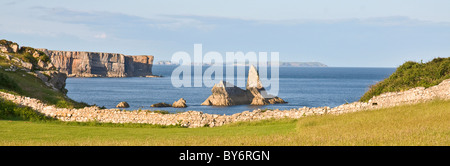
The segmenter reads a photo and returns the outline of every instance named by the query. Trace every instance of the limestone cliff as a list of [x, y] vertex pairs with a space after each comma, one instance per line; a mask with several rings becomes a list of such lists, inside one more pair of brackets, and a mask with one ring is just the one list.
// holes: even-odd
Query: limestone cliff
[[121, 54], [115, 53], [90, 52], [78, 51], [58, 51], [43, 49], [38, 49], [50, 57], [51, 61], [55, 68], [61, 72], [66, 73], [70, 77], [130, 77], [147, 76], [152, 75], [153, 56], [142, 55], [140, 56], [129, 56]]

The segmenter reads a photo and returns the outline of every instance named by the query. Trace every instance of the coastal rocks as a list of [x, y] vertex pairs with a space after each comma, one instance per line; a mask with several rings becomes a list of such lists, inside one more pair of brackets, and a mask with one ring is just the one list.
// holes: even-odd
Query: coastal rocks
[[0, 52], [9, 53], [17, 53], [19, 50], [19, 45], [16, 43], [10, 41], [4, 40], [0, 40]]
[[47, 63], [41, 60], [40, 59], [37, 63], [37, 64], [39, 67], [40, 68], [46, 70], [50, 70], [54, 68], [53, 64], [49, 62], [50, 63]]
[[262, 105], [282, 103], [286, 103], [284, 100], [278, 97], [268, 94], [267, 93], [261, 83], [258, 72], [255, 67], [251, 64], [249, 71], [247, 83], [246, 90], [244, 90], [229, 83], [221, 80], [218, 84], [215, 84], [211, 91], [213, 94], [206, 99], [201, 105], [223, 106], [240, 105], [248, 105], [246, 104], [255, 105]]
[[152, 76], [153, 56], [139, 55], [141, 56], [127, 56], [125, 55], [126, 64], [125, 65], [125, 72], [127, 77], [141, 77]]
[[160, 103], [153, 104], [149, 107], [172, 107], [172, 105], [162, 102]]
[[121, 102], [115, 107], [120, 108], [128, 108], [131, 106], [126, 102]]
[[56, 51], [44, 49], [37, 49], [48, 55], [56, 70], [65, 73], [70, 77], [136, 77], [140, 76], [144, 77], [152, 74], [153, 56], [142, 55], [140, 56], [129, 56], [121, 54], [113, 53], [92, 52], [74, 51]]
[[67, 89], [65, 89], [66, 82], [67, 76], [65, 73], [62, 73], [57, 71], [53, 71], [49, 70], [51, 71], [35, 71], [37, 77], [43, 81], [47, 86], [51, 87], [56, 90], [58, 90], [64, 93], [65, 94], [67, 93]]
[[187, 101], [182, 98], [178, 99], [180, 100], [174, 102], [172, 105], [172, 107], [177, 108], [183, 108], [187, 107], [186, 102]]
[[164, 102], [153, 104], [149, 107], [170, 107], [179, 108], [183, 108], [187, 107], [186, 102], [186, 100], [182, 98], [181, 98], [177, 101], [173, 102], [172, 106], [171, 104], [164, 103]]
[[29, 71], [33, 69], [33, 65], [32, 63], [26, 62], [16, 57], [10, 56], [7, 58], [10, 59], [12, 64], [14, 64], [18, 66], [21, 66], [24, 70]]
[[270, 104], [283, 103], [288, 103], [286, 102], [282, 99], [278, 97], [275, 97], [273, 98], [268, 99], [268, 101]]
[[270, 104], [287, 103], [282, 99], [276, 96], [271, 95], [267, 93], [260, 80], [259, 74], [255, 67], [252, 64], [249, 69], [249, 73], [246, 87], [247, 91], [251, 93], [254, 97], [252, 100], [251, 105], [266, 105]]
[[9, 61], [10, 59], [11, 61], [12, 56], [7, 54], [0, 53], [0, 56], [4, 58]]
[[264, 89], [260, 80], [259, 74], [255, 66], [251, 65], [249, 69], [248, 77], [247, 82], [246, 89], [249, 89], [254, 88], [260, 90]]
[[225, 106], [235, 105], [250, 104], [252, 96], [248, 92], [241, 89], [241, 88], [237, 87], [232, 84], [225, 81], [220, 81], [220, 82], [214, 85], [211, 91], [212, 91], [212, 95], [207, 98], [201, 105]]
[[[28, 74], [33, 75], [41, 80], [46, 86], [50, 87], [54, 90], [60, 91], [61, 92], [65, 94], [68, 92], [65, 88], [66, 83], [67, 75], [54, 70], [47, 70], [53, 65], [49, 62], [45, 62], [41, 60], [40, 59], [37, 63], [38, 65], [28, 62], [26, 62], [18, 57], [14, 56], [17, 54], [8, 55], [4, 53], [0, 53], [1, 56], [6, 58], [4, 59], [7, 60], [10, 65], [11, 66], [3, 71], [14, 72], [18, 70], [26, 71]], [[39, 52], [29, 47], [25, 47], [23, 50], [37, 52]], [[19, 49], [22, 50], [23, 49], [23, 47]]]

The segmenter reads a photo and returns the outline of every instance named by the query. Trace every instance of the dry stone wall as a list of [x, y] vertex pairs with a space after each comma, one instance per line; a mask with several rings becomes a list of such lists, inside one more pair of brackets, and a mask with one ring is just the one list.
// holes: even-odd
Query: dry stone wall
[[48, 105], [43, 103], [37, 99], [0, 92], [0, 97], [4, 99], [9, 100], [17, 104], [30, 107], [44, 115], [58, 119], [62, 121], [68, 121], [85, 122], [92, 121], [112, 123], [140, 123], [164, 125], [179, 125], [192, 128], [197, 127], [202, 127], [206, 126], [213, 127], [236, 122], [262, 120], [267, 119], [300, 118], [306, 116], [328, 114], [340, 114], [359, 111], [370, 110], [390, 107], [407, 104], [412, 104], [432, 100], [437, 98], [445, 100], [450, 100], [450, 78], [437, 85], [429, 88], [420, 87], [401, 92], [395, 92], [385, 93], [379, 96], [374, 97], [368, 102], [356, 102], [342, 105], [333, 108], [327, 107], [304, 107], [296, 109], [286, 110], [262, 110], [246, 111], [230, 115], [207, 114], [199, 111], [190, 111], [173, 114], [164, 114], [138, 110], [132, 111], [126, 111], [118, 109], [101, 109], [95, 106], [78, 109], [57, 108], [52, 105]]

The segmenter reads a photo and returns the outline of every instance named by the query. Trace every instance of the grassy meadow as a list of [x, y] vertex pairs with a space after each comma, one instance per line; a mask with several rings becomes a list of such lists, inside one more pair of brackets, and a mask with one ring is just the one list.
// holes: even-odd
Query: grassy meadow
[[403, 145], [407, 146], [414, 145], [450, 145], [450, 101], [437, 100], [430, 102], [384, 109], [351, 113], [340, 115], [327, 115], [306, 117], [299, 119], [267, 120], [266, 121], [237, 123], [215, 128], [194, 128], [164, 127], [151, 125], [82, 123], [71, 123], [56, 121], [0, 120], [0, 145], [6, 146], [13, 145], [32, 145], [47, 145], [51, 146], [70, 145], [84, 146], [97, 145], [101, 146], [112, 145], [144, 146], [175, 145], [187, 146], [196, 145], [210, 145], [214, 146], [221, 145], [242, 146], [240, 145], [271, 146], [310, 145], [314, 146], [331, 145], [366, 145], [370, 146], [375, 145]]

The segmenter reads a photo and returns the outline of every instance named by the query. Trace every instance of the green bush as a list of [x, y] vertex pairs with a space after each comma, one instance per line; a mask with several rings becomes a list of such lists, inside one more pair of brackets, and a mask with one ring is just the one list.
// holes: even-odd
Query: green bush
[[16, 44], [17, 46], [17, 43], [3, 39], [1, 40], [0, 41], [0, 45], [7, 45]]
[[21, 89], [15, 81], [9, 78], [6, 74], [2, 73], [0, 73], [0, 87], [1, 89], [5, 89], [17, 92], [20, 92], [21, 90]]
[[42, 61], [47, 63], [51, 61], [50, 60], [49, 56], [45, 55], [47, 54], [42, 53], [42, 55], [40, 52], [40, 57], [38, 58]]
[[35, 65], [37, 64], [37, 62], [36, 58], [35, 58], [31, 55], [33, 54], [27, 53], [22, 54], [24, 55], [24, 59], [23, 60], [27, 62], [31, 63]]
[[375, 96], [388, 92], [393, 92], [406, 90], [417, 87], [423, 87], [427, 88], [438, 84], [444, 80], [450, 78], [450, 57], [445, 58], [436, 58], [429, 62], [428, 63], [416, 62], [409, 61], [398, 67], [396, 71], [389, 77], [382, 81], [370, 87], [369, 91], [368, 91], [361, 97], [360, 101], [365, 102]]

